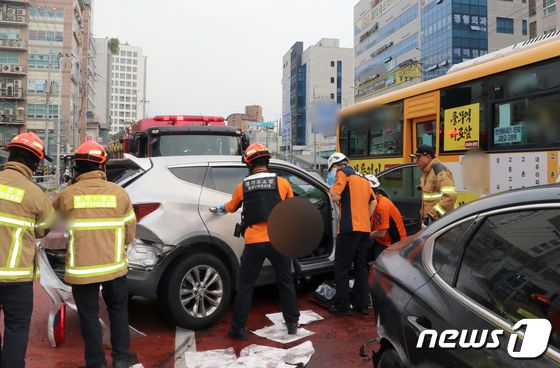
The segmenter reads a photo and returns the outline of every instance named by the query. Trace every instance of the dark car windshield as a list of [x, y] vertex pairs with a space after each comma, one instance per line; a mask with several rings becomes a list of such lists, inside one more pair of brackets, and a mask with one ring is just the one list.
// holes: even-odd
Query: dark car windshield
[[209, 135], [197, 134], [195, 135], [160, 135], [154, 141], [151, 148], [151, 156], [155, 157], [162, 156], [181, 156], [204, 155], [241, 155], [241, 149], [240, 138], [236, 136], [214, 135]]

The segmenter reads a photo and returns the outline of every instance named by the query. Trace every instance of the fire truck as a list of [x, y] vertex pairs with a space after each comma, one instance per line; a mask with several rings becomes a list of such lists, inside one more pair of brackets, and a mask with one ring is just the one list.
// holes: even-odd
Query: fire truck
[[111, 158], [121, 158], [124, 153], [128, 153], [140, 158], [147, 157], [196, 155], [240, 155], [249, 144], [249, 139], [240, 129], [226, 126], [224, 117], [210, 116], [168, 115], [161, 115], [142, 119], [133, 125], [127, 133], [123, 134], [107, 146]]

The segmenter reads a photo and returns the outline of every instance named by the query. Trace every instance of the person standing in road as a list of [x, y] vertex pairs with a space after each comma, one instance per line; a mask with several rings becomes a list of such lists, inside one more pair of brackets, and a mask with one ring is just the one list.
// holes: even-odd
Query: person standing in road
[[129, 352], [130, 339], [128, 323], [128, 311], [127, 262], [125, 245], [133, 241], [135, 235], [136, 219], [129, 195], [119, 186], [107, 181], [105, 171], [107, 156], [105, 149], [96, 142], [89, 140], [79, 146], [73, 158], [76, 183], [69, 186], [61, 192], [55, 200], [54, 207], [68, 224], [69, 240], [65, 276], [65, 281], [72, 285], [72, 292], [79, 312], [81, 333], [85, 343], [85, 359], [87, 368], [107, 367], [102, 339], [102, 329], [99, 320], [99, 291], [101, 285], [104, 299], [109, 313], [113, 364], [114, 368], [130, 367], [138, 362], [136, 354]]
[[370, 238], [373, 243], [373, 260], [384, 250], [391, 245], [407, 237], [406, 231], [401, 213], [392, 201], [386, 197], [380, 187], [380, 183], [378, 179], [375, 175], [367, 175], [366, 177], [369, 181], [374, 192], [377, 203], [375, 210], [371, 219], [372, 230], [370, 234]]
[[31, 181], [32, 175], [37, 169], [41, 160], [45, 158], [51, 160], [45, 155], [43, 142], [33, 133], [26, 133], [15, 136], [6, 148], [10, 155], [4, 169], [0, 173], [0, 307], [4, 315], [3, 346], [0, 351], [0, 368], [20, 368], [25, 366], [25, 358], [28, 341], [30, 324], [33, 306], [33, 282], [39, 275], [36, 239], [45, 235], [53, 217], [53, 211], [50, 199], [36, 184]]
[[339, 204], [339, 233], [337, 238], [335, 256], [335, 272], [336, 294], [335, 302], [328, 311], [334, 314], [351, 315], [349, 292], [349, 271], [354, 263], [355, 276], [356, 304], [353, 308], [363, 314], [368, 315], [367, 286], [367, 279], [368, 275], [366, 259], [367, 251], [370, 245], [369, 237], [371, 230], [370, 219], [376, 207], [376, 201], [372, 190], [369, 181], [349, 166], [347, 157], [343, 153], [336, 152], [328, 158], [329, 182], [333, 184], [330, 192], [332, 199]]
[[245, 245], [241, 258], [238, 290], [235, 301], [233, 317], [228, 334], [233, 338], [239, 340], [247, 340], [247, 335], [245, 327], [248, 315], [250, 311], [254, 286], [265, 259], [269, 259], [276, 274], [283, 314], [287, 329], [289, 334], [296, 334], [300, 315], [297, 303], [297, 298], [291, 272], [291, 259], [282, 255], [271, 245], [267, 228], [267, 220], [275, 205], [285, 199], [293, 197], [293, 192], [289, 182], [273, 173], [268, 172], [268, 166], [271, 155], [266, 147], [260, 144], [251, 144], [245, 151], [242, 158], [243, 162], [248, 166], [250, 173], [242, 182], [238, 184], [229, 202], [216, 208], [221, 212], [235, 213], [242, 205], [242, 231], [245, 241]]
[[432, 146], [424, 145], [420, 145], [411, 157], [416, 160], [418, 166], [423, 172], [420, 182], [422, 193], [422, 204], [420, 214], [424, 226], [426, 226], [444, 215], [455, 207], [457, 196], [456, 189], [452, 174], [447, 167], [442, 164], [435, 156], [435, 152]]

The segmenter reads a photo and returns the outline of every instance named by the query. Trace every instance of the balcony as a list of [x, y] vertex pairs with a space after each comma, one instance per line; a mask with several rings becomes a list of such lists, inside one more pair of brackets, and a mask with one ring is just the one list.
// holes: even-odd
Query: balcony
[[26, 73], [22, 66], [17, 64], [0, 64], [0, 75], [25, 75]]
[[26, 26], [28, 23], [27, 10], [24, 8], [15, 8], [5, 4], [1, 4], [0, 7], [0, 25], [13, 26]]
[[7, 100], [24, 100], [25, 98], [23, 91], [23, 82], [20, 80], [14, 80], [8, 81], [0, 82], [0, 99]]
[[17, 39], [0, 39], [0, 49], [9, 50], [16, 50], [23, 51], [27, 50], [27, 46], [25, 42], [25, 41]]
[[3, 110], [0, 110], [0, 123], [19, 124], [24, 124], [25, 122], [25, 109], [21, 107], [20, 107], [16, 109], [11, 108], [7, 108]]

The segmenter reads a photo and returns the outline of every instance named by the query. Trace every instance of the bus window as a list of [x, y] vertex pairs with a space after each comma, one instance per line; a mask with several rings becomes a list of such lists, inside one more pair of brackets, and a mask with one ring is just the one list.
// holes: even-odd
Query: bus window
[[349, 154], [352, 156], [365, 156], [367, 153], [368, 135], [368, 131], [362, 128], [361, 129], [357, 129], [349, 131]]
[[558, 123], [558, 111], [560, 111], [560, 93], [542, 96], [528, 97], [494, 105], [493, 147], [497, 149], [506, 147], [525, 146], [532, 146], [542, 148], [556, 146], [560, 141], [560, 126]]
[[436, 140], [435, 121], [425, 121], [427, 122], [416, 123], [416, 147], [423, 145], [428, 145], [435, 148]]
[[[470, 147], [472, 148], [487, 149], [487, 126], [486, 122], [488, 118], [487, 115], [487, 105], [488, 95], [487, 90], [488, 83], [484, 80], [480, 80], [473, 82], [465, 83], [445, 89], [441, 90], [441, 112], [440, 127], [441, 131], [445, 132], [444, 126], [445, 113], [452, 110], [463, 106], [467, 106], [473, 104], [478, 104], [480, 108], [478, 124], [479, 130], [478, 147]], [[452, 150], [447, 150], [444, 143], [445, 137], [440, 142], [440, 152], [452, 152]], [[467, 150], [465, 146], [460, 152]]]

